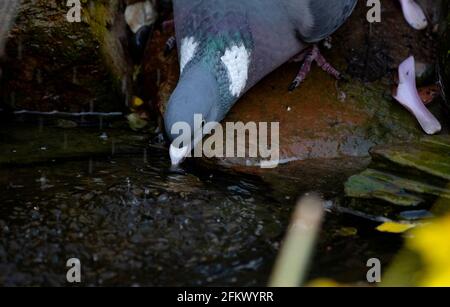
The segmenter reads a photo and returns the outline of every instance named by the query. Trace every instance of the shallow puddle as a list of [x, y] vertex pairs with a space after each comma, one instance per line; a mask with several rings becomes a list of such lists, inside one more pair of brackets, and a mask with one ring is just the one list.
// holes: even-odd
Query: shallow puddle
[[[324, 161], [306, 163], [295, 170], [297, 177], [283, 171], [283, 176], [271, 174], [248, 175], [210, 167], [201, 163], [189, 163], [182, 169], [172, 170], [166, 150], [151, 147], [133, 151], [145, 153], [109, 154], [104, 156], [16, 166], [3, 166], [0, 171], [0, 285], [66, 285], [66, 261], [70, 258], [79, 258], [82, 265], [82, 280], [85, 285], [264, 285], [267, 281], [297, 197], [314, 189], [330, 198], [341, 195], [345, 178], [339, 178], [337, 173], [346, 178], [345, 170], [329, 172]], [[329, 212], [326, 217], [321, 237], [313, 263], [310, 277], [330, 277], [345, 282], [365, 281], [367, 260], [374, 256], [387, 263], [402, 243], [398, 236], [377, 233], [373, 223], [365, 219]], [[297, 176], [303, 169], [305, 177]]]

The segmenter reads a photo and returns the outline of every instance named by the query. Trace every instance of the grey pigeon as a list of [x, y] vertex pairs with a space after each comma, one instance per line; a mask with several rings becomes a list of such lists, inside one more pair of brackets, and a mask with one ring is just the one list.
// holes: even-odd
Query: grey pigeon
[[[179, 82], [170, 99], [164, 115], [166, 130], [171, 140], [178, 139], [179, 131], [171, 131], [175, 123], [184, 122], [189, 124], [192, 129], [191, 140], [185, 140], [174, 149], [174, 154], [185, 153], [195, 147], [194, 132], [194, 114], [201, 114], [206, 122], [220, 122], [240, 97], [259, 81], [274, 70], [313, 44], [327, 38], [343, 24], [355, 8], [357, 0], [191, 0], [173, 0], [174, 20], [179, 53], [181, 74]], [[183, 159], [176, 159], [171, 162], [176, 163]]]

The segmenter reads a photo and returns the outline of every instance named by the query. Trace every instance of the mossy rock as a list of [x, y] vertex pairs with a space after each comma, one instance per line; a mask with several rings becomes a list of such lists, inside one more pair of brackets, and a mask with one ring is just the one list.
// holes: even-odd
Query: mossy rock
[[56, 110], [73, 112], [88, 111], [100, 111], [104, 112], [122, 109], [125, 100], [123, 88], [129, 75], [130, 67], [126, 53], [126, 28], [121, 11], [120, 0], [106, 1], [82, 1], [82, 22], [69, 23], [66, 18], [69, 9], [65, 1], [23, 0], [17, 19], [6, 47], [5, 77], [3, 81], [3, 103], [14, 109], [26, 109], [44, 111]]
[[373, 161], [369, 168], [361, 173], [350, 178], [346, 183], [346, 195], [353, 198], [370, 199], [379, 199], [394, 205], [411, 206], [424, 205], [432, 203], [431, 200], [438, 198], [450, 200], [450, 190], [447, 185], [450, 178], [450, 135], [427, 137], [418, 142], [405, 143], [397, 145], [376, 147], [371, 152]]

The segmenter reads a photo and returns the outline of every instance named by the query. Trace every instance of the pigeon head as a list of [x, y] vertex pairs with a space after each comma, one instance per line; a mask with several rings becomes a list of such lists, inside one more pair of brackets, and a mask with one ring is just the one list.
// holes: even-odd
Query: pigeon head
[[164, 116], [166, 131], [171, 141], [184, 136], [184, 139], [178, 139], [182, 141], [179, 145], [183, 147], [190, 146], [192, 149], [195, 145], [194, 136], [197, 131], [202, 128], [202, 124], [196, 126], [194, 122], [195, 116], [200, 116], [206, 122], [216, 122], [221, 120], [224, 115], [220, 108], [219, 85], [211, 69], [204, 63], [199, 63], [190, 67], [184, 71], [176, 88], [172, 94], [170, 99]]
[[245, 46], [242, 39], [222, 39], [198, 40], [193, 36], [188, 36], [180, 41], [180, 64], [181, 76], [177, 86], [172, 94], [164, 115], [166, 132], [172, 142], [171, 151], [172, 164], [178, 164], [183, 161], [185, 156], [191, 152], [204, 136], [203, 125], [208, 125], [206, 131], [211, 130], [211, 125], [220, 122], [243, 93], [248, 86], [248, 78], [250, 62], [251, 48]]

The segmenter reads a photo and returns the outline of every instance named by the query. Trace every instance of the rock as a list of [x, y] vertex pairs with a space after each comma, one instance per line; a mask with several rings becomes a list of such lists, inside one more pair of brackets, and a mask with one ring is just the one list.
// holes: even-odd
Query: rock
[[420, 198], [406, 192], [400, 187], [388, 181], [380, 180], [371, 176], [373, 170], [369, 170], [359, 175], [353, 176], [346, 182], [346, 195], [350, 197], [361, 198], [374, 198], [386, 201], [397, 205], [406, 206], [417, 206], [424, 201]]
[[134, 113], [127, 115], [127, 118], [130, 128], [135, 131], [138, 131], [144, 128], [148, 125], [148, 122], [140, 118], [138, 114]]
[[[280, 160], [286, 162], [310, 159], [330, 159], [367, 156], [369, 151], [373, 146], [420, 139], [423, 134], [414, 118], [390, 97], [390, 89], [393, 85], [391, 73], [411, 52], [421, 62], [425, 72], [432, 69], [436, 53], [435, 42], [426, 32], [412, 31], [402, 17], [402, 11], [391, 1], [383, 2], [383, 22], [370, 25], [366, 20], [367, 8], [364, 3], [360, 3], [348, 23], [333, 36], [334, 47], [325, 53], [326, 57], [342, 71], [347, 73], [349, 80], [337, 82], [315, 66], [304, 84], [291, 94], [287, 89], [298, 70], [299, 64], [287, 63], [267, 77], [245, 95], [233, 108], [224, 122], [280, 122]], [[155, 101], [162, 114], [169, 97], [177, 82], [179, 71], [178, 60], [175, 52], [167, 57], [163, 55], [164, 43], [171, 33], [157, 33], [154, 38], [151, 50], [148, 54], [143, 71], [149, 101]], [[222, 165], [236, 167], [243, 171], [247, 166], [256, 165], [259, 159], [241, 159], [221, 158], [213, 161]], [[439, 106], [433, 106], [432, 112], [442, 119], [442, 111]]]
[[409, 206], [426, 205], [432, 203], [435, 198], [450, 200], [450, 189], [448, 185], [450, 178], [450, 136], [425, 137], [421, 141], [390, 146], [386, 145], [374, 148], [371, 152], [373, 160], [368, 169], [357, 175], [351, 177], [345, 184], [345, 189], [347, 197], [366, 199], [379, 199], [394, 205]]
[[24, 0], [20, 8], [19, 14], [6, 47], [7, 60], [4, 73], [5, 77], [2, 96], [4, 104], [14, 109], [26, 109], [44, 111], [56, 110], [73, 112], [88, 111], [99, 111], [103, 112], [116, 110], [123, 106], [124, 96], [131, 74], [131, 66], [128, 59], [126, 41], [126, 28], [121, 11], [120, 0], [82, 1], [82, 22], [68, 23], [66, 16], [69, 9], [64, 1]]
[[418, 170], [429, 176], [432, 176], [444, 180], [450, 180], [450, 152], [449, 148], [450, 144], [450, 140], [449, 136], [436, 136], [438, 137], [425, 138], [419, 142], [410, 143], [391, 146], [382, 146], [374, 149], [371, 153], [374, 160], [383, 163], [390, 163], [402, 168]]

